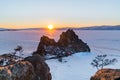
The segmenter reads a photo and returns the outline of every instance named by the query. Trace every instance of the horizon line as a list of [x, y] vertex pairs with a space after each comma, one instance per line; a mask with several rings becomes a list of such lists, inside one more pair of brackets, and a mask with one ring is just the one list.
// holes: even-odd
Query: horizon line
[[[54, 27], [54, 29], [58, 29], [67, 28], [82, 28], [93, 27], [106, 26], [120, 26], [120, 24], [116, 24], [118, 25], [99, 25], [87, 26], [75, 27], [70, 26], [68, 27]], [[0, 28], [5, 29], [33, 29], [35, 28], [38, 29], [36, 28], [41, 29], [46, 29], [48, 27], [31, 27], [19, 28], [8, 28], [0, 27]]]

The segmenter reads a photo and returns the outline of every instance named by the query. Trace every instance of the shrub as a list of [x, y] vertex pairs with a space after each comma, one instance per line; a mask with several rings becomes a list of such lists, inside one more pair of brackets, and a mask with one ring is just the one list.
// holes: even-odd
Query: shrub
[[94, 58], [96, 59], [93, 59], [93, 61], [91, 63], [92, 66], [97, 68], [98, 70], [103, 68], [105, 66], [110, 65], [118, 61], [117, 60], [116, 58], [111, 59], [107, 59], [107, 55], [106, 54], [104, 55], [98, 55]]

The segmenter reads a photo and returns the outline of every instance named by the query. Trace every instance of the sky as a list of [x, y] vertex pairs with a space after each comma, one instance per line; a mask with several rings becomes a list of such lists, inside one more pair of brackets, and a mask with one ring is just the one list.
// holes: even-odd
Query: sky
[[0, 0], [0, 28], [39, 28], [48, 26], [50, 24], [54, 25], [54, 27], [82, 27], [91, 26], [110, 25], [120, 25], [120, 0]]

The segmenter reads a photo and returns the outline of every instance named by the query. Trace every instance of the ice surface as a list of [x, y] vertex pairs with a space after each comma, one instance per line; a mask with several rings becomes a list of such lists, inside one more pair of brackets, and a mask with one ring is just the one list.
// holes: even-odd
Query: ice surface
[[[91, 61], [91, 58], [93, 58], [93, 54], [87, 53], [77, 53], [73, 55], [66, 58], [64, 58], [62, 63], [57, 60], [48, 60], [47, 62], [51, 69], [52, 74], [53, 76], [53, 80], [68, 80], [66, 79], [71, 80], [89, 80], [91, 76], [96, 70], [93, 68], [92, 67], [89, 62]], [[63, 62], [66, 61], [68, 62]]]
[[[101, 31], [97, 30], [75, 30], [76, 33], [79, 37], [81, 39], [89, 45], [91, 49], [91, 53], [78, 53], [69, 57], [63, 59], [68, 62], [64, 63], [66, 62], [61, 63], [57, 61], [59, 60], [48, 60], [47, 62], [49, 65], [50, 66], [53, 78], [53, 80], [67, 80], [65, 79], [72, 80], [89, 80], [90, 78], [97, 70], [90, 65], [91, 62], [94, 57], [98, 54], [107, 54], [109, 58], [117, 58], [119, 62], [114, 65], [107, 66], [107, 67], [112, 68], [120, 68], [120, 39], [119, 34], [120, 36], [120, 31], [118, 30], [110, 31], [105, 30]], [[23, 46], [24, 52], [23, 52], [26, 56], [31, 54], [32, 52], [36, 50], [37, 47], [41, 36], [46, 35], [52, 38], [55, 38], [56, 42], [59, 38], [59, 36], [64, 30], [51, 31], [37, 30], [24, 30], [22, 31], [8, 31], [0, 32], [0, 54], [11, 52], [12, 52], [14, 48], [18, 45], [19, 45]]]

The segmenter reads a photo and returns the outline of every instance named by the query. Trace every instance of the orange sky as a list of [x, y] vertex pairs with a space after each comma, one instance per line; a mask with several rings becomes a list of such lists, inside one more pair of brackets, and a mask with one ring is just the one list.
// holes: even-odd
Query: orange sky
[[74, 27], [72, 28], [79, 27], [84, 27], [95, 26], [108, 25], [116, 25], [120, 23], [114, 22], [110, 22], [112, 23], [107, 22], [109, 23], [100, 24], [102, 23], [87, 23], [89, 24], [85, 23], [78, 24], [76, 23], [77, 24], [69, 23], [68, 24], [62, 23], [64, 24], [60, 23], [62, 24], [57, 23], [53, 23], [41, 24], [38, 23], [34, 24], [27, 24], [23, 23], [25, 24], [19, 23], [21, 24], [16, 23], [2, 24], [0, 24], [0, 28], [8, 28], [15, 29], [28, 28], [45, 28], [49, 26], [47, 25], [51, 25], [50, 24], [54, 26], [54, 28], [58, 28], [69, 27]]
[[0, 0], [0, 28], [12, 28], [16, 29], [19, 28], [37, 28], [46, 27], [50, 24], [55, 25], [53, 26], [57, 28], [60, 27], [86, 27], [91, 26], [110, 25], [120, 25], [120, 0], [91, 0], [93, 1], [89, 0]]

